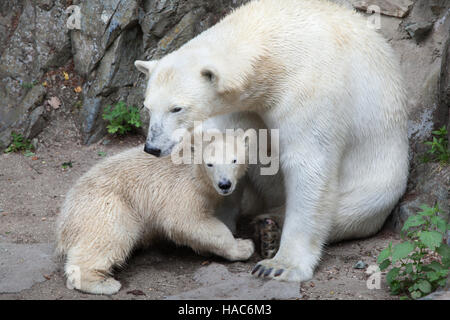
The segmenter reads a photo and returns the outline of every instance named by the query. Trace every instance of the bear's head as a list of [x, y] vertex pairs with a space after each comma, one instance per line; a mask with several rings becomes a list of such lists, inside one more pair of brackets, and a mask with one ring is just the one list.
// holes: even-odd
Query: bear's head
[[205, 146], [203, 150], [203, 171], [211, 184], [220, 195], [226, 196], [232, 194], [236, 187], [239, 181], [244, 175], [248, 166], [248, 138], [245, 134], [239, 133], [235, 135], [226, 137], [223, 133], [222, 135], [223, 139], [216, 139]]
[[146, 144], [145, 151], [156, 156], [167, 156], [180, 141], [185, 130], [191, 131], [198, 122], [203, 121], [213, 116], [237, 111], [230, 106], [237, 104], [231, 102], [235, 91], [231, 88], [237, 88], [243, 79], [237, 77], [233, 78], [224, 61], [219, 62], [211, 58], [212, 54], [203, 52], [199, 49], [191, 49], [171, 53], [160, 60], [146, 61], [135, 61], [135, 67], [147, 76], [148, 80], [144, 103], [150, 114], [150, 120], [148, 136]]

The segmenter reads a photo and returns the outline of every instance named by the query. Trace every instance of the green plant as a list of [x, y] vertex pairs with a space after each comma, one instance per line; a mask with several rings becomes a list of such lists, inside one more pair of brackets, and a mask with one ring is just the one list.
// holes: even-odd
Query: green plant
[[14, 152], [25, 151], [28, 155], [30, 151], [30, 150], [34, 149], [33, 145], [31, 144], [30, 140], [26, 140], [22, 135], [23, 134], [18, 134], [12, 131], [11, 136], [13, 140], [11, 144], [4, 151], [4, 153], [10, 153]]
[[83, 105], [83, 102], [80, 100], [79, 100], [77, 101], [73, 104], [73, 107], [76, 109], [81, 109]]
[[448, 133], [447, 129], [444, 125], [443, 127], [436, 131], [432, 132], [433, 136], [433, 140], [423, 143], [431, 147], [426, 153], [425, 157], [423, 159], [424, 162], [427, 162], [431, 160], [436, 161], [443, 163], [449, 163], [450, 157], [450, 153], [448, 143]]
[[130, 131], [134, 128], [138, 128], [141, 127], [141, 123], [139, 110], [137, 107], [127, 106], [123, 101], [117, 103], [114, 107], [108, 106], [103, 114], [103, 119], [109, 122], [109, 124], [107, 127], [109, 133], [112, 134], [118, 133], [118, 134], [122, 135]]
[[447, 233], [449, 226], [445, 220], [439, 216], [439, 209], [438, 204], [431, 208], [426, 205], [421, 205], [421, 211], [416, 215], [412, 216], [407, 219], [402, 229], [402, 237], [404, 241], [392, 247], [392, 242], [379, 254], [378, 261], [379, 266], [382, 271], [392, 266], [386, 276], [386, 280], [392, 294], [397, 295], [403, 294], [402, 299], [416, 299], [431, 293], [439, 287], [445, 285], [450, 266], [450, 247], [444, 242], [444, 238]]
[[21, 86], [23, 87], [21, 88], [29, 89], [33, 88], [36, 84], [37, 85], [38, 82], [37, 81], [33, 81], [31, 82], [22, 82]]
[[73, 162], [71, 161], [66, 162], [62, 163], [62, 167], [63, 169], [72, 168], [73, 166]]

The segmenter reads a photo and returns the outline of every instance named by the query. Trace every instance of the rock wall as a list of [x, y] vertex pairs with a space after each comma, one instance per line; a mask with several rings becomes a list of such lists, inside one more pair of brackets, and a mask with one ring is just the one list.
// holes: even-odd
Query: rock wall
[[66, 64], [71, 57], [71, 47], [69, 33], [64, 29], [67, 17], [65, 13], [65, 1], [60, 2], [45, 0], [28, 1], [14, 0], [0, 2], [0, 140], [0, 148], [2, 149], [9, 144], [12, 130], [20, 132], [29, 138], [37, 135], [45, 124], [47, 116], [46, 111], [43, 105], [46, 94], [46, 88], [42, 85], [41, 79], [48, 70]]
[[[125, 1], [111, 0], [109, 1], [97, 1], [81, 2], [81, 30], [72, 31], [72, 42], [76, 70], [86, 79], [84, 90], [84, 105], [81, 117], [81, 126], [84, 142], [89, 143], [97, 141], [105, 134], [104, 123], [100, 116], [104, 107], [119, 100], [124, 100], [129, 105], [141, 106], [143, 99], [142, 95], [145, 85], [142, 77], [135, 69], [133, 64], [136, 59], [150, 59], [159, 58], [179, 47], [199, 33], [213, 25], [230, 10], [241, 3], [237, 1], [226, 0], [214, 1], [198, 0], [190, 1], [168, 0], [145, 0], [141, 1], [133, 0]], [[142, 112], [143, 123], [148, 123], [148, 116], [146, 112]]]
[[[214, 24], [230, 10], [242, 4], [243, 0], [219, 0], [215, 1], [199, 0], [94, 0], [87, 1], [73, 0], [14, 0], [0, 2], [0, 149], [4, 149], [10, 142], [11, 132], [16, 131], [29, 138], [36, 136], [51, 118], [51, 111], [44, 107], [51, 94], [46, 84], [47, 74], [57, 70], [69, 73], [72, 64], [83, 85], [79, 96], [68, 95], [62, 105], [70, 112], [77, 114], [80, 129], [84, 143], [89, 144], [97, 141], [106, 134], [105, 124], [100, 117], [104, 107], [123, 99], [130, 105], [141, 106], [144, 82], [132, 63], [137, 59], [148, 59], [160, 57], [176, 49], [193, 37]], [[64, 11], [72, 5], [78, 5], [80, 9], [80, 30], [68, 30], [66, 24], [69, 14]], [[82, 101], [82, 107], [79, 111], [73, 99]], [[149, 116], [143, 112], [144, 124]], [[67, 80], [57, 78], [65, 85]]]
[[[106, 134], [105, 124], [101, 118], [102, 111], [107, 106], [123, 99], [129, 105], [142, 106], [145, 83], [143, 77], [134, 69], [133, 60], [158, 58], [176, 49], [193, 37], [214, 24], [229, 11], [247, 0], [94, 0], [87, 1], [73, 0], [13, 0], [0, 2], [0, 149], [5, 148], [10, 142], [11, 131], [17, 131], [29, 138], [35, 137], [52, 118], [53, 113], [63, 111], [76, 115], [83, 142], [87, 144], [96, 142]], [[416, 211], [419, 204], [439, 202], [444, 211], [448, 213], [449, 167], [432, 164], [423, 164], [419, 161], [425, 150], [424, 141], [430, 138], [431, 131], [443, 125], [449, 126], [449, 108], [450, 100], [449, 69], [450, 0], [334, 0], [364, 13], [367, 9], [380, 8], [381, 17], [366, 13], [367, 18], [379, 23], [381, 32], [388, 40], [399, 55], [408, 91], [408, 103], [410, 112], [409, 133], [411, 144], [411, 178], [407, 193], [396, 210], [391, 223], [397, 230], [406, 217]], [[71, 5], [78, 5], [81, 13], [80, 29], [70, 31], [65, 27], [69, 15], [64, 11]], [[48, 107], [48, 99], [57, 93], [58, 88], [64, 88], [68, 93], [60, 97], [62, 106], [57, 110]], [[142, 110], [143, 123], [148, 123], [148, 114]]]

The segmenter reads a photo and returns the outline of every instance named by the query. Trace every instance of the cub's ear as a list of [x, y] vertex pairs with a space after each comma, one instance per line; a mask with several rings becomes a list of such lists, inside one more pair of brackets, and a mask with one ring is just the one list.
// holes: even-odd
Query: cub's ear
[[157, 60], [147, 61], [142, 61], [138, 60], [134, 62], [135, 66], [139, 71], [143, 73], [148, 77], [149, 77], [155, 68], [158, 62]]

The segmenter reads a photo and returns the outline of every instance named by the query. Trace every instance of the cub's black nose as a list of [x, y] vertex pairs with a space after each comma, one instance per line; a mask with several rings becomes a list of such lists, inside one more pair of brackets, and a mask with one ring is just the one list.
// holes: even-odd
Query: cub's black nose
[[227, 190], [231, 188], [231, 184], [232, 185], [230, 181], [226, 181], [224, 182], [219, 182], [218, 187], [219, 185], [219, 188], [223, 190]]
[[144, 150], [147, 153], [153, 155], [157, 157], [160, 157], [161, 153], [161, 150], [156, 148], [149, 147], [148, 145], [145, 145]]

